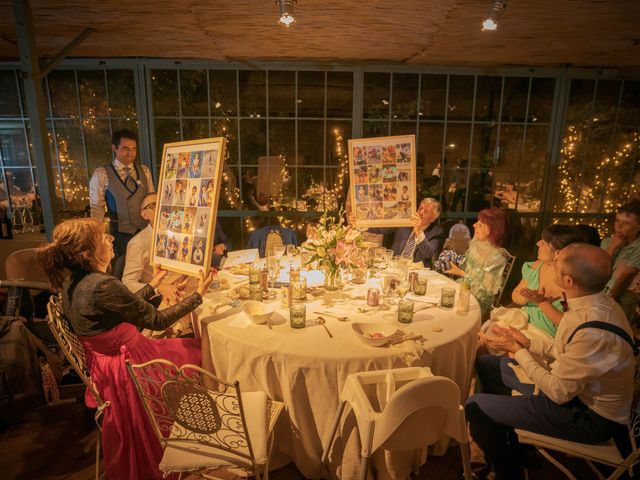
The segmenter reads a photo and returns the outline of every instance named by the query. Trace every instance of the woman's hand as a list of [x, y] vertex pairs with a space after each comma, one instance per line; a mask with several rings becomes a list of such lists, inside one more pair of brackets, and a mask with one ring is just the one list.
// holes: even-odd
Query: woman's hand
[[217, 270], [214, 268], [210, 268], [207, 273], [207, 274], [202, 270], [199, 271], [199, 281], [198, 286], [196, 291], [202, 296], [206, 293], [215, 276], [217, 274]]
[[526, 288], [521, 289], [520, 294], [529, 301], [538, 305], [542, 303], [547, 302], [551, 303], [559, 298], [558, 296], [554, 298], [545, 296], [545, 289], [544, 287], [539, 290], [533, 290]]
[[173, 305], [181, 301], [184, 295], [184, 291], [186, 286], [187, 281], [187, 277], [183, 275], [179, 280], [171, 284], [161, 284], [155, 290], [163, 296], [163, 300], [169, 305]]
[[153, 277], [149, 284], [155, 290], [162, 282], [162, 281], [167, 274], [167, 271], [163, 269], [160, 265], [156, 264], [153, 268]]
[[466, 272], [459, 268], [459, 266], [452, 262], [451, 266], [448, 270], [444, 270], [444, 272], [442, 273], [449, 274], [450, 274], [458, 276], [465, 276]]

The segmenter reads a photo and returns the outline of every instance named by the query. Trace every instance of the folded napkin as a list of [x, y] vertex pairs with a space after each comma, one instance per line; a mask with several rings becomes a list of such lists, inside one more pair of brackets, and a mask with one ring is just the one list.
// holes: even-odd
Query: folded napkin
[[400, 350], [401, 351], [400, 355], [405, 365], [410, 366], [414, 364], [421, 356], [424, 350], [423, 344], [427, 340], [421, 335], [416, 334], [413, 332], [405, 332], [399, 329], [397, 332], [389, 337], [388, 342], [391, 348]]
[[412, 293], [407, 293], [405, 297], [406, 299], [411, 300], [415, 302], [427, 303], [431, 303], [437, 305], [440, 301], [439, 297], [433, 296], [426, 296], [428, 295], [422, 296], [416, 295]]

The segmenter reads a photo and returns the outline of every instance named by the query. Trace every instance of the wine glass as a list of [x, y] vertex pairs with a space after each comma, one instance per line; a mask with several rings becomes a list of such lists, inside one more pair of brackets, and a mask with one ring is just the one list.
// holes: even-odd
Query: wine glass
[[290, 266], [291, 266], [293, 259], [293, 257], [296, 251], [296, 249], [295, 245], [291, 244], [288, 244], [286, 247], [286, 254], [287, 254]]
[[267, 257], [267, 268], [268, 274], [272, 284], [271, 287], [272, 289], [275, 288], [275, 281], [279, 274], [280, 268], [279, 259], [276, 255], [271, 255]]
[[396, 278], [394, 274], [390, 273], [383, 275], [382, 284], [384, 297], [388, 299], [388, 303], [393, 303], [393, 296], [396, 289]]
[[283, 245], [281, 246], [277, 246], [273, 247], [274, 249], [275, 255], [276, 255], [278, 259], [280, 259], [284, 256], [286, 249], [287, 248]]

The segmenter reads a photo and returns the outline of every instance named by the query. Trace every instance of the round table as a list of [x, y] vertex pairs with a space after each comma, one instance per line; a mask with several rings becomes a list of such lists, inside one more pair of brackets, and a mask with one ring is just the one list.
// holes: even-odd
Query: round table
[[[220, 309], [212, 316], [212, 304], [206, 300], [197, 312], [202, 341], [204, 367], [226, 380], [238, 380], [243, 391], [264, 390], [271, 398], [285, 402], [289, 425], [276, 430], [275, 450], [284, 453], [294, 461], [298, 469], [308, 478], [319, 478], [327, 474], [320, 462], [323, 442], [337, 411], [341, 391], [348, 375], [356, 372], [415, 366], [429, 366], [434, 374], [448, 377], [459, 385], [463, 400], [467, 396], [476, 347], [476, 336], [480, 326], [480, 308], [473, 297], [469, 313], [458, 314], [455, 309], [429, 308], [415, 312], [412, 324], [397, 323], [397, 305], [388, 310], [357, 312], [357, 306], [366, 306], [365, 300], [357, 295], [367, 290], [360, 285], [351, 292], [351, 298], [340, 300], [344, 292], [327, 293], [316, 298], [309, 296], [307, 302], [307, 327], [300, 329], [290, 328], [288, 309], [280, 306], [280, 299], [272, 300], [278, 304], [269, 326], [249, 323], [240, 307]], [[373, 347], [364, 344], [352, 330], [352, 322], [391, 322], [402, 330], [424, 336], [425, 342], [410, 341], [395, 346]], [[359, 440], [353, 431], [345, 433], [343, 424], [343, 435], [334, 445], [329, 469], [342, 479], [357, 478], [359, 466]], [[439, 296], [442, 286], [458, 286], [454, 281], [429, 270], [427, 297]], [[331, 339], [324, 328], [316, 323], [316, 310], [349, 316], [348, 321], [342, 322], [325, 315], [326, 325], [332, 334]], [[325, 295], [336, 302], [330, 307], [325, 306]], [[416, 310], [429, 304], [416, 302]]]

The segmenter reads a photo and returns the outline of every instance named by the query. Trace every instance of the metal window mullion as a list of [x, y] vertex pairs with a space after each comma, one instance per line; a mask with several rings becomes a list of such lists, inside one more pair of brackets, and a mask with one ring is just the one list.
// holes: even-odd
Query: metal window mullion
[[[31, 178], [34, 186], [34, 191], [37, 184], [35, 172], [36, 167], [33, 163], [29, 146], [29, 138], [26, 123], [23, 104], [22, 103], [20, 84], [17, 70], [14, 70], [14, 77], [16, 84], [16, 90], [18, 97], [18, 103], [20, 110], [21, 123], [26, 146], [27, 158], [29, 162]], [[6, 167], [3, 159], [2, 163], [4, 168], [2, 172], [2, 176], [6, 186], [10, 212], [14, 210], [11, 201], [11, 197], [9, 193], [9, 188], [6, 176]]]
[[[614, 141], [618, 127], [618, 116], [623, 94], [624, 82], [622, 80], [619, 90], [618, 100], [614, 117], [613, 130], [610, 139], [608, 151], [610, 158], [614, 148]], [[601, 212], [603, 211], [605, 198], [604, 199], [605, 194], [604, 189], [601, 196], [601, 201], [599, 211]], [[630, 174], [629, 178], [633, 179], [633, 162], [632, 164], [632, 170]], [[630, 193], [631, 183], [630, 182], [627, 191], [627, 197]]]
[[177, 79], [178, 101], [178, 111], [179, 127], [180, 141], [184, 141], [183, 130], [182, 104], [181, 89], [181, 68], [177, 67], [176, 71], [177, 75]]
[[[265, 98], [266, 106], [265, 104], [266, 112], [266, 116], [265, 120], [266, 124], [265, 130], [266, 132], [266, 150], [265, 154], [268, 158], [270, 156], [269, 128], [269, 71], [268, 68], [265, 72]], [[268, 170], [269, 168], [270, 161], [267, 159]], [[269, 185], [269, 192], [271, 189]]]
[[212, 119], [211, 104], [210, 81], [210, 70], [206, 68], [207, 95], [207, 106], [208, 132], [208, 136], [212, 138]]
[[112, 137], [113, 135], [112, 116], [112, 112], [111, 108], [109, 88], [108, 79], [107, 69], [103, 69], [103, 74], [105, 89], [105, 95], [108, 108], [108, 115], [107, 117], [109, 129], [109, 136]]
[[60, 186], [60, 192], [61, 202], [64, 209], [67, 205], [65, 194], [64, 196], [64, 182], [62, 174], [59, 154], [57, 141], [57, 137], [55, 123], [53, 119], [53, 111], [52, 107], [51, 94], [49, 86], [48, 75], [44, 80], [45, 81], [50, 118], [51, 118], [51, 129], [52, 141], [57, 162], [57, 169], [59, 174]]
[[74, 69], [74, 74], [76, 90], [76, 95], [78, 110], [80, 125], [80, 130], [81, 134], [82, 144], [84, 159], [84, 163], [87, 175], [89, 174], [88, 169], [88, 160], [86, 144], [83, 122], [83, 117], [80, 98], [79, 84], [78, 79], [77, 69]]
[[[618, 106], [616, 112], [615, 121], [616, 129], [618, 123], [619, 113], [622, 100], [624, 93], [624, 89], [626, 81], [624, 79], [621, 86]], [[636, 167], [637, 162], [631, 162], [631, 170], [629, 174], [629, 178], [634, 178]], [[631, 193], [631, 187], [632, 183], [630, 183], [629, 188], [628, 195], [632, 194]]]
[[298, 193], [298, 155], [299, 151], [298, 146], [298, 137], [299, 133], [298, 124], [299, 120], [298, 115], [298, 97], [299, 93], [298, 89], [299, 85], [299, 80], [298, 71], [296, 69], [294, 79], [295, 98], [294, 115], [295, 119], [294, 124], [294, 151], [293, 170], [294, 192], [294, 198], [296, 199], [296, 203], [299, 198]]
[[521, 174], [524, 168], [523, 163], [523, 159], [528, 129], [528, 123], [531, 94], [533, 79], [532, 77], [529, 77], [527, 95], [525, 107], [525, 119], [523, 127], [523, 133], [521, 139], [520, 152], [520, 156], [518, 164], [518, 169], [516, 183], [514, 187], [516, 190], [516, 211], [520, 194], [520, 186]]
[[[467, 176], [465, 188], [464, 205], [464, 212], [468, 212], [469, 186], [470, 182], [471, 170], [471, 155], [473, 147], [473, 138], [475, 126], [475, 113], [477, 92], [478, 76], [474, 74], [474, 88], [472, 105], [471, 120], [471, 126], [469, 140], [467, 167]], [[482, 167], [482, 164], [479, 166]]]
[[443, 203], [446, 192], [444, 188], [444, 178], [447, 170], [444, 163], [445, 159], [446, 143], [447, 137], [448, 115], [449, 87], [450, 89], [450, 74], [446, 74], [445, 101], [443, 123], [442, 147], [441, 152], [440, 167], [440, 202]]
[[[325, 184], [328, 186], [328, 177], [327, 160], [328, 154], [327, 147], [328, 137], [327, 120], [326, 116], [327, 112], [327, 98], [328, 90], [327, 86], [328, 78], [327, 71], [324, 71], [324, 85], [323, 92], [324, 90], [323, 113], [323, 176]], [[323, 198], [323, 203], [326, 209], [326, 195], [324, 200]]]
[[[416, 156], [415, 160], [417, 163], [417, 157], [418, 147], [420, 138], [419, 131], [420, 133], [420, 128], [421, 92], [421, 85], [422, 75], [417, 73], [418, 79], [418, 86], [417, 107], [415, 123], [415, 144]], [[427, 172], [425, 171], [427, 159], [425, 154], [425, 165], [422, 172]], [[416, 185], [416, 192], [418, 188], [418, 178], [415, 179]], [[416, 168], [416, 177], [418, 174]]]
[[136, 83], [140, 90], [136, 92], [136, 97], [140, 103], [140, 109], [137, 113], [138, 123], [142, 126], [143, 120], [148, 125], [147, 129], [150, 133], [148, 142], [150, 150], [150, 159], [149, 163], [152, 169], [152, 174], [159, 186], [159, 182], [157, 169], [153, 163], [153, 160], [158, 158], [156, 143], [155, 120], [153, 106], [153, 88], [151, 82], [152, 69], [148, 68], [141, 62], [138, 67], [134, 72], [134, 78], [140, 78]]
[[387, 135], [391, 135], [391, 126], [392, 114], [393, 92], [393, 84], [394, 76], [393, 72], [390, 72], [389, 75], [390, 82], [389, 89], [388, 94], [389, 92], [388, 111], [388, 128]]
[[[594, 109], [597, 96], [597, 92], [599, 84], [599, 78], [596, 78], [592, 97], [591, 107], [589, 113], [587, 122], [588, 126], [587, 132], [585, 136], [585, 146], [583, 154], [581, 156], [581, 171], [585, 172], [587, 154], [589, 147], [593, 125], [592, 118], [593, 120]], [[580, 214], [580, 209], [582, 201], [580, 192], [577, 196], [576, 214]]]

